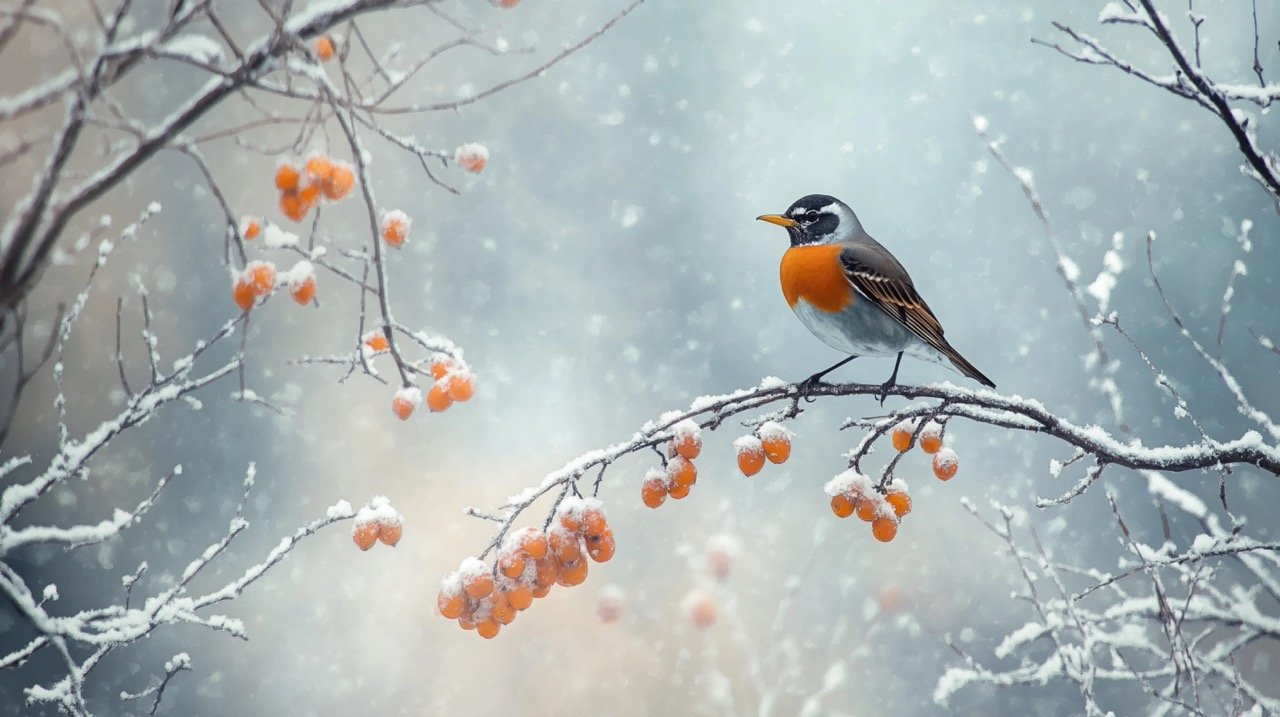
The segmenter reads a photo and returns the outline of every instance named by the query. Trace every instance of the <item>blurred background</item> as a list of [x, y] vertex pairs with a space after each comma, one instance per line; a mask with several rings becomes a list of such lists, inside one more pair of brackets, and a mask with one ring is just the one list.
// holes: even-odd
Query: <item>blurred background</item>
[[[357, 505], [385, 493], [406, 518], [399, 547], [360, 553], [342, 526], [307, 540], [275, 571], [220, 611], [244, 621], [250, 640], [178, 626], [113, 655], [94, 676], [91, 704], [115, 714], [119, 691], [144, 689], [175, 652], [190, 652], [194, 670], [173, 680], [160, 711], [169, 714], [794, 714], [829, 681], [815, 714], [1059, 714], [1077, 711], [1075, 687], [1057, 681], [1034, 690], [966, 689], [943, 708], [930, 697], [945, 667], [958, 661], [943, 636], [994, 665], [993, 645], [1031, 617], [1014, 563], [960, 501], [1021, 505], [1057, 559], [1109, 570], [1123, 550], [1103, 491], [1116, 491], [1136, 532], [1159, 544], [1160, 518], [1138, 477], [1118, 469], [1067, 507], [1036, 510], [1034, 498], [1062, 494], [1079, 474], [1049, 475], [1048, 462], [1071, 454], [1035, 437], [955, 421], [948, 432], [962, 461], [958, 478], [942, 485], [917, 453], [901, 465], [916, 505], [893, 544], [878, 544], [860, 522], [834, 519], [822, 490], [861, 435], [840, 429], [843, 419], [884, 413], [870, 398], [820, 400], [796, 422], [793, 459], [745, 480], [733, 465], [734, 423], [708, 436], [691, 497], [651, 512], [638, 498], [649, 455], [612, 466], [601, 489], [619, 547], [579, 588], [558, 588], [488, 642], [436, 614], [438, 579], [489, 543], [491, 524], [462, 515], [465, 507], [491, 508], [579, 454], [626, 438], [658, 413], [774, 376], [797, 381], [841, 357], [809, 334], [785, 306], [776, 279], [785, 233], [753, 220], [811, 192], [838, 195], [910, 271], [956, 346], [1007, 393], [1033, 396], [1069, 419], [1118, 428], [1105, 396], [1088, 386], [1091, 342], [1055, 269], [1055, 258], [1016, 183], [990, 159], [972, 124], [980, 114], [1013, 161], [1030, 168], [1059, 238], [1089, 284], [1119, 231], [1124, 269], [1109, 303], [1215, 436], [1238, 437], [1245, 425], [1228, 396], [1172, 328], [1145, 271], [1145, 232], [1154, 229], [1160, 278], [1194, 333], [1212, 343], [1242, 221], [1253, 221], [1250, 273], [1239, 282], [1221, 353], [1259, 407], [1277, 406], [1276, 358], [1261, 352], [1247, 328], [1276, 337], [1277, 211], [1245, 176], [1229, 134], [1208, 112], [1114, 71], [1076, 64], [1029, 40], [1063, 41], [1049, 23], [1061, 20], [1164, 73], [1166, 54], [1137, 30], [1097, 25], [1101, 2], [823, 1], [692, 3], [649, 0], [602, 38], [537, 79], [455, 112], [387, 117], [387, 126], [440, 149], [481, 141], [492, 155], [483, 175], [444, 174], [459, 197], [433, 186], [408, 157], [370, 139], [376, 197], [413, 217], [412, 239], [388, 259], [395, 318], [458, 342], [479, 379], [475, 400], [400, 423], [387, 411], [391, 390], [365, 377], [290, 361], [348, 351], [356, 337], [357, 294], [320, 272], [318, 310], [277, 299], [254, 311], [247, 386], [292, 407], [288, 418], [233, 401], [234, 378], [201, 394], [202, 410], [174, 407], [101, 455], [88, 480], [63, 488], [23, 515], [30, 522], [100, 519], [114, 506], [134, 504], [177, 462], [185, 468], [146, 521], [105, 545], [78, 551], [31, 550], [8, 558], [35, 588], [58, 582], [63, 612], [116, 600], [121, 578], [145, 559], [151, 567], [139, 590], [159, 591], [228, 526], [248, 464], [258, 466], [247, 532], [199, 583], [208, 590], [259, 560], [283, 537], [342, 497]], [[121, 228], [153, 199], [165, 210], [112, 258], [66, 355], [72, 433], [89, 431], [121, 402], [113, 356], [115, 297], [125, 296], [126, 331], [139, 331], [135, 276], [149, 286], [163, 356], [178, 356], [232, 316], [218, 210], [189, 159], [162, 154], [82, 218], [72, 237], [106, 214]], [[530, 0], [509, 11], [460, 0], [451, 11], [537, 53], [496, 58], [465, 48], [443, 57], [401, 92], [403, 103], [447, 101], [528, 69], [608, 19], [622, 4]], [[1130, 347], [1108, 334], [1127, 425], [1149, 445], [1195, 440]], [[281, 222], [271, 177], [277, 160], [227, 141], [206, 153], [236, 210]], [[1221, 77], [1247, 81], [1252, 57], [1250, 12], [1243, 3], [1202, 2], [1205, 64]], [[411, 57], [454, 35], [431, 14], [406, 10], [360, 20], [367, 37]], [[27, 394], [5, 455], [47, 456], [57, 436], [47, 375]], [[204, 78], [172, 68], [132, 79], [118, 97], [144, 117], [162, 117]], [[1240, 469], [1229, 487], [1259, 540], [1276, 532], [1274, 485]], [[37, 33], [8, 54], [4, 91], [60, 69], [61, 55]], [[31, 306], [44, 321], [83, 284], [90, 256], [76, 256], [49, 270]], [[0, 675], [0, 715], [28, 715], [20, 690], [58, 667], [49, 655]], [[368, 229], [358, 200], [326, 213], [323, 234], [354, 247]], [[708, 590], [720, 608], [718, 624], [702, 631], [689, 626], [680, 602], [692, 588]], [[867, 358], [840, 370], [833, 379], [882, 382], [892, 362]], [[727, 539], [735, 546], [727, 580], [708, 578], [708, 544]], [[596, 616], [606, 586], [625, 595], [626, 616], [610, 625]], [[936, 366], [907, 361], [901, 381], [964, 381]], [[1216, 473], [1174, 477], [1201, 496], [1217, 495]], [[199, 129], [211, 132], [249, 114], [232, 102]], [[1261, 645], [1244, 669], [1270, 672], [1277, 656]], [[22, 620], [0, 605], [0, 635], [21, 636]], [[1260, 2], [1262, 29], [1280, 27], [1280, 6]], [[1274, 37], [1262, 45], [1262, 63], [1280, 73]], [[339, 134], [314, 145], [348, 157]], [[265, 130], [256, 139], [280, 146], [291, 137]], [[26, 182], [0, 184], [8, 206]], [[1194, 532], [1174, 524], [1172, 540], [1188, 541]], [[1263, 144], [1278, 140], [1263, 116]]]

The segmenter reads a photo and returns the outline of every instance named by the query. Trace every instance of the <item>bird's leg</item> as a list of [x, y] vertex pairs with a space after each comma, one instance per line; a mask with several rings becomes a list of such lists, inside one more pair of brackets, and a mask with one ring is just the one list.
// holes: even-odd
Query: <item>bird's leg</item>
[[851, 355], [833, 365], [807, 378], [799, 384], [800, 394], [805, 397], [808, 401], [812, 402], [813, 398], [807, 394], [815, 387], [822, 377], [848, 363], [858, 357], [855, 355]]
[[880, 396], [879, 402], [882, 407], [887, 397], [888, 390], [896, 385], [896, 380], [901, 361], [904, 353], [900, 351], [897, 356], [894, 369], [888, 380], [881, 385]]

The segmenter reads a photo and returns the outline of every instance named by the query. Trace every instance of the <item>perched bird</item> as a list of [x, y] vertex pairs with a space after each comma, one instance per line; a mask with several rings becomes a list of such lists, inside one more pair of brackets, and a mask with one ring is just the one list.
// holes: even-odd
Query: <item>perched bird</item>
[[784, 214], [767, 214], [756, 219], [787, 228], [791, 245], [783, 255], [780, 267], [781, 286], [785, 299], [805, 326], [828, 345], [852, 355], [805, 380], [810, 386], [831, 371], [860, 356], [897, 356], [892, 376], [881, 387], [881, 403], [895, 382], [903, 354], [949, 366], [993, 389], [995, 384], [954, 349], [946, 340], [941, 324], [918, 292], [906, 270], [890, 252], [867, 233], [849, 205], [829, 195], [813, 194], [798, 199]]

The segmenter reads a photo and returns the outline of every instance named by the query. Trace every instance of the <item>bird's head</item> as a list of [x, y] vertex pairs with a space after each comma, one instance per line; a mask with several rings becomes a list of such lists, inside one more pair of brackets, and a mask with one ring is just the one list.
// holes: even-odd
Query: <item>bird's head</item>
[[784, 214], [768, 214], [757, 217], [758, 220], [778, 225], [787, 229], [792, 246], [840, 242], [848, 240], [863, 232], [862, 225], [850, 207], [840, 200], [828, 195], [812, 194], [801, 198], [793, 203]]

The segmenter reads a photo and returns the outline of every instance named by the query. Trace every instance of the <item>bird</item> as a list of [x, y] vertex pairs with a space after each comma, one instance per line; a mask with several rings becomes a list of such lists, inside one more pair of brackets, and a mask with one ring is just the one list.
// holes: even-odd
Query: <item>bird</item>
[[845, 202], [826, 194], [810, 194], [797, 200], [782, 214], [764, 214], [756, 219], [786, 228], [791, 242], [781, 259], [780, 279], [783, 296], [799, 319], [819, 340], [850, 356], [801, 382], [802, 392], [812, 388], [825, 375], [860, 356], [896, 357], [893, 373], [880, 387], [881, 405], [896, 382], [903, 354], [943, 365], [994, 389], [996, 384], [959, 353], [946, 339], [940, 322], [919, 293], [907, 271], [891, 252], [868, 234], [852, 209]]

